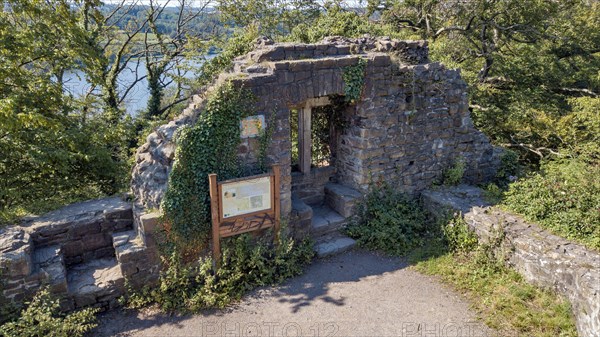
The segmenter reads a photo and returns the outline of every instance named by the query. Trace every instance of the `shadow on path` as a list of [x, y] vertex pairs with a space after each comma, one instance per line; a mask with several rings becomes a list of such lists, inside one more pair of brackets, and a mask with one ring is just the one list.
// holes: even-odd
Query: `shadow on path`
[[128, 332], [167, 325], [171, 326], [176, 329], [182, 327], [182, 322], [194, 316], [204, 316], [208, 320], [212, 317], [219, 317], [239, 310], [262, 301], [278, 302], [292, 314], [300, 312], [307, 307], [317, 305], [345, 306], [347, 298], [343, 296], [330, 294], [330, 285], [336, 283], [359, 282], [363, 279], [399, 270], [409, 266], [403, 259], [380, 256], [376, 254], [359, 250], [355, 250], [335, 257], [314, 260], [302, 275], [289, 280], [279, 286], [271, 287], [262, 287], [251, 292], [240, 301], [222, 310], [206, 310], [194, 315], [171, 315], [159, 312], [118, 309], [99, 315], [99, 327], [92, 331], [91, 336], [127, 336]]

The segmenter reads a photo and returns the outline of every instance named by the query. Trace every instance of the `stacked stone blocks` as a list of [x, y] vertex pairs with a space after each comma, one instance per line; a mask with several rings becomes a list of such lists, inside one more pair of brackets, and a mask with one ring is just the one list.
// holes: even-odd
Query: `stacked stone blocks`
[[158, 259], [154, 248], [146, 249], [145, 245], [136, 246], [137, 251], [144, 251], [143, 257], [137, 260], [136, 274], [131, 272], [131, 258], [126, 254], [117, 255], [115, 260], [115, 252], [129, 252], [118, 238], [124, 233], [131, 233], [134, 221], [131, 203], [115, 197], [89, 201], [71, 205], [39, 217], [25, 219], [21, 225], [9, 227], [0, 231], [0, 272], [2, 276], [2, 283], [0, 287], [0, 302], [4, 304], [19, 304], [30, 298], [43, 286], [48, 286], [51, 292], [60, 297], [62, 309], [67, 311], [86, 306], [97, 306], [105, 309], [115, 307], [119, 296], [124, 295], [126, 278], [134, 281], [149, 282], [158, 278]]

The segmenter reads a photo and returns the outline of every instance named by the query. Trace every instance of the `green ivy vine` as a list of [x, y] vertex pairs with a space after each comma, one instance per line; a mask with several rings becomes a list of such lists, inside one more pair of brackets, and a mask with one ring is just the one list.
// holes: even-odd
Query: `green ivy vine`
[[240, 176], [242, 171], [237, 154], [240, 138], [240, 120], [251, 114], [251, 105], [253, 98], [249, 91], [235, 88], [228, 82], [220, 86], [208, 99], [205, 109], [194, 126], [182, 128], [175, 137], [177, 145], [173, 167], [169, 177], [168, 186], [161, 204], [165, 225], [170, 241], [180, 247], [192, 244], [198, 248], [208, 242], [211, 231], [211, 219], [208, 174], [216, 173], [220, 180], [229, 179]]
[[348, 103], [353, 103], [360, 98], [362, 90], [364, 85], [365, 69], [367, 62], [367, 60], [363, 58], [359, 58], [358, 63], [352, 66], [348, 66], [344, 68], [343, 76], [344, 84], [345, 84], [344, 89], [345, 98]]

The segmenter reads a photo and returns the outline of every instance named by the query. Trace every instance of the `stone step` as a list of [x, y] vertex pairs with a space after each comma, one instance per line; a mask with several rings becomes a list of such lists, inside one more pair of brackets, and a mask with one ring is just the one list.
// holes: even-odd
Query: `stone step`
[[121, 274], [133, 287], [140, 287], [155, 283], [158, 279], [160, 264], [160, 260], [157, 249], [156, 244], [150, 244], [149, 232], [144, 235], [146, 240], [134, 230], [123, 232], [113, 234], [113, 244], [115, 251], [115, 255], [118, 262]]
[[313, 213], [311, 225], [311, 237], [317, 239], [323, 236], [341, 229], [346, 225], [346, 219], [342, 216], [327, 206], [323, 205], [324, 206], [319, 206], [313, 207]]
[[345, 218], [351, 217], [354, 213], [358, 201], [362, 198], [362, 194], [356, 190], [346, 186], [334, 183], [329, 183], [325, 185], [325, 203], [339, 214]]
[[48, 284], [52, 292], [58, 294], [63, 294], [67, 293], [67, 276], [64, 259], [60, 245], [56, 245], [52, 246], [44, 247], [34, 249], [32, 256], [33, 268], [33, 275], [36, 275], [44, 284]]
[[296, 224], [296, 229], [298, 233], [302, 233], [308, 235], [311, 229], [313, 213], [313, 209], [303, 201], [299, 198], [292, 194], [292, 207], [291, 218]]
[[67, 276], [68, 294], [70, 303], [66, 304], [66, 309], [71, 310], [88, 306], [99, 307], [105, 309], [111, 309], [117, 307], [118, 303], [117, 299], [124, 294], [125, 290], [124, 285], [124, 279], [115, 257], [92, 260], [91, 261], [71, 266], [67, 270]]
[[338, 232], [336, 232], [320, 239], [320, 240], [315, 243], [314, 249], [318, 257], [320, 258], [334, 255], [339, 254], [353, 248], [356, 244], [355, 240], [344, 235]]

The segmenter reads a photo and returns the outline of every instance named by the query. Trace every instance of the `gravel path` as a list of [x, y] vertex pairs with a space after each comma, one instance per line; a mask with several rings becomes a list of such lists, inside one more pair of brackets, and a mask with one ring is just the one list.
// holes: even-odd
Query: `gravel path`
[[476, 319], [475, 314], [461, 296], [430, 277], [422, 275], [408, 268], [401, 259], [384, 257], [358, 250], [327, 259], [316, 260], [303, 275], [295, 278], [278, 287], [260, 289], [251, 293], [239, 303], [225, 310], [214, 310], [195, 315], [171, 316], [158, 313], [117, 310], [101, 315], [99, 327], [92, 333], [96, 336], [301, 336], [492, 336], [492, 332]]

